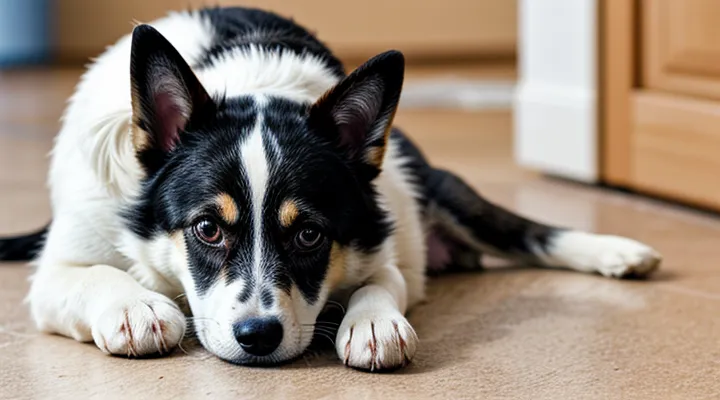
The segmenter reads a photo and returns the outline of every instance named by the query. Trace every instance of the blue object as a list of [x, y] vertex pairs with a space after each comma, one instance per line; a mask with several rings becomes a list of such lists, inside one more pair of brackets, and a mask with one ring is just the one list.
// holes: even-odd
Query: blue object
[[42, 63], [48, 59], [50, 52], [50, 0], [0, 0], [0, 68]]

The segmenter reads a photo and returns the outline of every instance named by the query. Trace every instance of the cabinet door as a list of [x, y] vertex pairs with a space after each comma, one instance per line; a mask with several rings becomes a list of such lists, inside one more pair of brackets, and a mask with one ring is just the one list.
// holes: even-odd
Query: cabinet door
[[641, 32], [642, 54], [642, 87], [720, 100], [720, 0], [643, 0], [640, 8], [642, 28]]
[[720, 0], [639, 0], [640, 7], [628, 0], [604, 0], [602, 18], [601, 110], [602, 178], [607, 183], [720, 211]]
[[631, 146], [632, 160], [631, 165], [633, 188], [686, 202], [720, 210], [720, 102], [645, 90], [636, 92], [632, 97], [633, 118], [631, 132], [632, 137]]

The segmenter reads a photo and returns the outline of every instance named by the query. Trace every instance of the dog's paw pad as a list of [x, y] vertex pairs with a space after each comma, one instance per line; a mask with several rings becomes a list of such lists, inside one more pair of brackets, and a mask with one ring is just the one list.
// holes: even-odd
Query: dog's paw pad
[[186, 326], [185, 317], [176, 305], [161, 295], [156, 298], [137, 299], [118, 304], [104, 311], [92, 327], [92, 334], [95, 344], [105, 353], [130, 357], [138, 357], [156, 354], [160, 355], [169, 353], [180, 341], [184, 335]]
[[416, 333], [406, 319], [399, 312], [388, 316], [361, 315], [355, 316], [346, 316], [338, 332], [336, 347], [339, 356], [347, 366], [364, 370], [375, 371], [391, 370], [404, 366], [410, 362], [416, 351], [418, 339]]

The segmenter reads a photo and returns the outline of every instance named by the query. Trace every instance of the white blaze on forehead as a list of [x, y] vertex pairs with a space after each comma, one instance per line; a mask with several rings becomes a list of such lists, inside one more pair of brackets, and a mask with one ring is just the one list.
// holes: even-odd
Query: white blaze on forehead
[[[277, 138], [273, 132], [266, 132], [264, 139], [271, 148], [271, 151], [276, 159], [277, 162], [281, 156], [279, 144]], [[264, 94], [257, 94], [252, 96], [256, 107], [261, 110], [265, 109], [270, 101], [270, 99]], [[262, 119], [262, 115], [259, 117]], [[262, 122], [264, 123], [264, 118]], [[267, 160], [267, 153], [266, 158]]]
[[252, 206], [253, 240], [253, 255], [252, 266], [255, 277], [256, 288], [259, 288], [263, 277], [263, 272], [261, 271], [263, 247], [262, 237], [263, 227], [263, 204], [269, 179], [269, 166], [263, 142], [263, 115], [259, 114], [254, 127], [252, 131], [245, 141], [241, 143], [240, 150], [244, 169], [250, 190]]

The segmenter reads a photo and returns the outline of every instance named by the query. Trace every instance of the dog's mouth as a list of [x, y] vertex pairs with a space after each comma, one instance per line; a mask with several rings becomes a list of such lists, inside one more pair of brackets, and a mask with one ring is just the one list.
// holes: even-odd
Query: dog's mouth
[[249, 356], [233, 359], [221, 358], [225, 361], [231, 364], [248, 367], [266, 368], [279, 367], [288, 364], [290, 364], [301, 358], [306, 353], [300, 352], [299, 354], [289, 357], [267, 356], [261, 357], [253, 356]]

